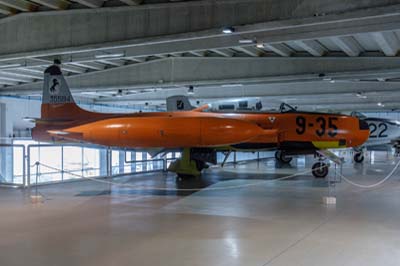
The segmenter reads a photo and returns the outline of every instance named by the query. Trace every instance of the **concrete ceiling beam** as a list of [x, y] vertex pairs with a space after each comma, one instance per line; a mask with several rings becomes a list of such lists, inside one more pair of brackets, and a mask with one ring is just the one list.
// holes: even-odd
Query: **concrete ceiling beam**
[[38, 7], [39, 6], [31, 2], [23, 0], [0, 0], [0, 4], [1, 4], [20, 11], [26, 11], [24, 12], [35, 11]]
[[97, 8], [101, 7], [104, 3], [104, 0], [73, 0], [76, 2], [82, 5], [92, 8]]
[[64, 10], [68, 8], [71, 3], [69, 1], [65, 0], [30, 0], [30, 1], [47, 7], [52, 9], [59, 10]]
[[345, 53], [349, 56], [354, 57], [359, 56], [363, 51], [362, 47], [361, 47], [355, 39], [351, 36], [345, 36], [341, 37], [332, 37], [331, 40]]
[[396, 56], [398, 53], [400, 48], [400, 44], [399, 40], [394, 32], [375, 32], [377, 33], [372, 33], [373, 38], [382, 50], [386, 56]]
[[264, 47], [281, 56], [286, 57], [290, 57], [294, 52], [293, 50], [286, 45], [285, 44], [281, 44], [277, 43], [279, 44], [264, 44]]
[[320, 43], [314, 40], [298, 40], [300, 41], [295, 41], [295, 45], [296, 44], [312, 55], [315, 56], [319, 57], [324, 55], [327, 53], [327, 49], [323, 47]]

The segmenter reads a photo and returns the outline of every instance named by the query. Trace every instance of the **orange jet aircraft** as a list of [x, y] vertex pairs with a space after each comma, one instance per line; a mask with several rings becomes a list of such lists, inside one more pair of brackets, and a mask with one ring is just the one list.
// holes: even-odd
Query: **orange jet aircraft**
[[[328, 149], [360, 146], [368, 139], [369, 133], [368, 125], [358, 118], [339, 114], [315, 113], [300, 112], [284, 104], [279, 112], [257, 113], [228, 113], [206, 112], [206, 106], [187, 111], [121, 114], [110, 114], [90, 112], [82, 109], [76, 105], [59, 66], [59, 61], [45, 70], [41, 114], [41, 118], [35, 120], [36, 126], [32, 131], [33, 140], [44, 142], [77, 142], [134, 149], [157, 149], [161, 151], [176, 150], [183, 150], [182, 158], [174, 162], [169, 169], [181, 176], [197, 176], [205, 166], [207, 162], [216, 163], [216, 151], [245, 150], [260, 150], [275, 149], [288, 152], [280, 154], [283, 161], [287, 154], [307, 154]], [[326, 164], [319, 162], [314, 164], [312, 174], [317, 177], [325, 177], [328, 173], [328, 168]]]

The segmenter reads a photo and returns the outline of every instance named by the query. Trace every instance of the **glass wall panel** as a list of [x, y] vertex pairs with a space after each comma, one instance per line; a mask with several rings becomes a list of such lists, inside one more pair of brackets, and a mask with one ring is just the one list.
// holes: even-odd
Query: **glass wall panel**
[[83, 174], [83, 147], [65, 146], [63, 147], [64, 161], [63, 165], [64, 173], [64, 180], [81, 178]]
[[83, 148], [83, 175], [86, 177], [93, 177], [100, 176], [100, 151], [99, 149], [89, 148]]

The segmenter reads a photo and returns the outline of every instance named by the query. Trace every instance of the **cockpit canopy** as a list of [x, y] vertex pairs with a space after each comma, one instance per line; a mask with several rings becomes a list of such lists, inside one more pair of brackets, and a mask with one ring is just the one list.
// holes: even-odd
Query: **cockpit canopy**
[[286, 103], [281, 103], [280, 107], [279, 108], [279, 112], [282, 113], [288, 113], [297, 112], [297, 107], [294, 107]]
[[258, 98], [250, 98], [246, 99], [230, 100], [224, 101], [220, 101], [209, 104], [209, 111], [247, 111], [254, 112], [259, 111], [263, 108], [262, 103]]
[[354, 110], [351, 114], [351, 116], [356, 117], [360, 119], [366, 119], [367, 117], [363, 114], [359, 112], [355, 111]]
[[261, 101], [257, 99], [246, 99], [242, 100], [221, 101], [212, 103], [207, 106], [209, 107], [203, 110], [209, 112], [256, 112], [265, 111], [279, 113], [290, 113], [297, 112], [297, 107], [294, 107], [286, 103], [281, 103], [278, 110], [277, 109], [267, 110], [262, 110], [263, 106]]

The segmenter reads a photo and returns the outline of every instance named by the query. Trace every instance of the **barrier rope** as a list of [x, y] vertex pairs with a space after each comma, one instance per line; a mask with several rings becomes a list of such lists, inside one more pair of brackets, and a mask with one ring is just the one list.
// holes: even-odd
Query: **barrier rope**
[[[134, 185], [123, 183], [114, 182], [96, 178], [86, 177], [82, 175], [76, 174], [70, 171], [65, 171], [39, 162], [35, 162], [34, 166], [39, 165], [54, 171], [66, 173], [76, 177], [89, 180], [100, 183], [122, 187], [126, 187], [134, 189], [147, 190], [170, 191], [183, 191], [190, 192], [202, 190], [203, 191], [226, 190], [238, 189], [248, 187], [255, 186], [269, 182], [274, 181], [280, 181], [303, 175], [312, 172], [312, 170], [302, 171], [304, 172], [299, 172], [286, 176], [274, 179], [266, 180], [261, 181], [249, 184], [238, 185], [232, 186], [218, 187], [196, 188], [171, 188], [157, 187], [153, 187]], [[391, 178], [399, 167], [400, 165], [400, 160], [399, 160], [389, 174], [379, 181], [375, 183], [370, 185], [366, 185], [354, 182], [342, 174], [338, 173], [339, 176], [348, 183], [354, 186], [361, 188], [367, 189], [374, 188], [381, 185]], [[320, 168], [329, 167], [329, 165], [325, 165]]]
[[352, 181], [340, 173], [338, 175], [344, 180], [348, 183], [354, 186], [361, 188], [367, 189], [374, 188], [381, 185], [391, 178], [398, 168], [399, 168], [400, 164], [400, 160], [399, 160], [389, 174], [383, 178], [379, 181], [375, 183], [370, 185], [366, 185], [354, 182], [355, 181]]
[[186, 188], [188, 189], [180, 188], [175, 188], [153, 187], [143, 186], [137, 185], [133, 185], [122, 183], [114, 182], [96, 178], [87, 177], [73, 173], [69, 171], [64, 171], [54, 167], [38, 162], [42, 166], [51, 170], [62, 172], [75, 176], [79, 178], [91, 180], [92, 181], [109, 185], [113, 185], [122, 187], [126, 187], [134, 189], [147, 190], [170, 191], [175, 191], [180, 192], [178, 191], [190, 192], [202, 190], [203, 191], [226, 190], [238, 189], [248, 187], [255, 186], [272, 181], [279, 181], [289, 179], [298, 176], [306, 174], [313, 170], [309, 170], [274, 179], [266, 180], [261, 181], [249, 184], [238, 185], [232, 186], [219, 187], [195, 188]]

